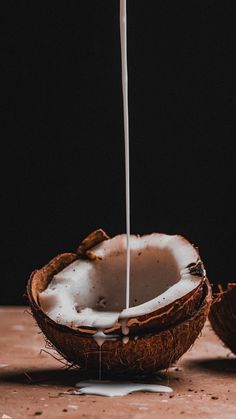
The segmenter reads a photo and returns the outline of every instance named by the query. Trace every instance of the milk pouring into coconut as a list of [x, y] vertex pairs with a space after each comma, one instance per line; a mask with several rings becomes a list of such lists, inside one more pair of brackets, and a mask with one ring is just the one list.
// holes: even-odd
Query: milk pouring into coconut
[[[130, 296], [130, 175], [129, 152], [129, 122], [128, 99], [128, 76], [127, 53], [127, 9], [126, 0], [120, 0], [120, 33], [121, 55], [121, 66], [122, 82], [123, 104], [124, 137], [125, 149], [125, 168], [126, 212], [126, 248], [127, 246], [126, 255], [126, 297], [125, 301], [127, 310], [129, 308]], [[102, 358], [102, 346], [107, 337], [104, 333], [102, 329], [99, 329], [97, 333], [93, 337], [96, 341], [99, 347], [99, 381], [102, 377], [102, 368], [101, 364]], [[121, 329], [124, 336], [122, 340], [124, 344], [128, 343], [129, 338], [127, 335], [129, 334], [129, 330], [126, 324], [126, 320], [123, 320]], [[97, 389], [97, 384], [95, 388], [84, 386], [84, 387], [94, 391], [100, 391], [105, 395], [111, 395], [112, 393], [107, 392], [107, 387], [106, 390], [107, 394], [104, 393], [102, 388]], [[126, 389], [127, 393], [133, 390], [126, 388]], [[111, 385], [108, 388], [112, 390]]]
[[[172, 236], [156, 233], [141, 237], [130, 235], [129, 149], [128, 86], [126, 22], [126, 0], [120, 0], [120, 24], [124, 123], [125, 145], [126, 192], [126, 235], [117, 236], [111, 239], [100, 229], [83, 241], [76, 254], [69, 254], [65, 257], [68, 262], [62, 264], [60, 269], [56, 269], [54, 274], [49, 273], [49, 277], [40, 289], [38, 298], [41, 310], [54, 322], [69, 328], [80, 334], [79, 339], [96, 342], [97, 350], [93, 352], [97, 357], [99, 379], [102, 379], [102, 359], [109, 356], [109, 351], [113, 350], [110, 344], [114, 342], [114, 356], [125, 347], [133, 354], [127, 361], [132, 371], [136, 369], [134, 361], [136, 348], [143, 353], [142, 358], [139, 354], [136, 362], [141, 362], [137, 370], [161, 368], [165, 368], [181, 356], [181, 351], [177, 354], [168, 339], [170, 334], [156, 343], [155, 333], [163, 333], [163, 321], [170, 321], [166, 325], [172, 329], [176, 314], [183, 301], [183, 307], [178, 317], [180, 323], [189, 318], [193, 322], [199, 306], [206, 317], [208, 301], [205, 280], [205, 274], [197, 251], [189, 242], [180, 236]], [[127, 394], [134, 391], [171, 392], [170, 387], [145, 384], [100, 382], [77, 383], [81, 393], [110, 396]], [[184, 353], [197, 337], [194, 335], [187, 338], [181, 344]], [[146, 356], [145, 345], [153, 340], [152, 357]], [[168, 315], [162, 319], [161, 312], [171, 306], [176, 308], [172, 312], [167, 309]], [[36, 273], [32, 279], [38, 288], [40, 282]], [[121, 363], [116, 364], [122, 369], [126, 361], [126, 352]], [[130, 290], [130, 262], [132, 254], [132, 277]], [[202, 294], [207, 301], [204, 307], [200, 305]], [[62, 353], [67, 353], [68, 344], [63, 349], [59, 348]], [[72, 360], [75, 355], [70, 354], [65, 357]], [[168, 347], [159, 349], [166, 341]], [[167, 353], [168, 357], [163, 362], [162, 357]], [[74, 343], [70, 349], [73, 353], [75, 347]], [[78, 340], [78, 355], [81, 348]], [[203, 323], [199, 322], [199, 332]], [[108, 348], [103, 352], [103, 345]], [[46, 275], [45, 270], [40, 275]], [[109, 358], [109, 362], [115, 362]], [[31, 288], [29, 294], [31, 298]]]

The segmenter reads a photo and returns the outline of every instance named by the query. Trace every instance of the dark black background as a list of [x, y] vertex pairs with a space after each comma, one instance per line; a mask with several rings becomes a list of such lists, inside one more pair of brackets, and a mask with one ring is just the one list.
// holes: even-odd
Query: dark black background
[[[27, 278], [33, 269], [41, 266], [59, 252], [73, 250], [84, 236], [97, 227], [102, 227], [111, 235], [125, 231], [125, 215], [124, 158], [119, 38], [119, 0], [33, 1], [1, 2], [2, 47], [1, 51], [3, 92], [0, 100], [3, 119], [1, 145], [1, 283], [0, 304], [24, 303], [23, 295]], [[192, 0], [128, 0], [129, 77], [132, 233], [144, 233], [156, 231], [182, 234], [199, 247], [210, 281], [215, 283], [235, 280], [235, 141], [236, 7], [234, 1]]]

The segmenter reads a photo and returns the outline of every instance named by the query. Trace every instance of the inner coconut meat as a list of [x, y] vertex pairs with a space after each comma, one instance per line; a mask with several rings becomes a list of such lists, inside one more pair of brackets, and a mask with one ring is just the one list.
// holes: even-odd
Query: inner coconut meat
[[121, 235], [102, 242], [87, 252], [87, 260], [78, 259], [54, 276], [47, 288], [40, 295], [39, 299], [42, 310], [56, 322], [74, 327], [85, 326], [105, 329], [111, 327], [117, 322], [127, 318], [141, 316], [161, 308], [182, 297], [196, 288], [201, 280], [198, 276], [191, 274], [188, 267], [192, 264], [196, 264], [199, 257], [197, 252], [192, 245], [180, 236], [171, 236], [159, 234], [154, 234], [147, 236], [131, 236], [130, 244], [131, 250], [131, 267], [130, 308], [125, 308], [126, 294], [126, 235]]

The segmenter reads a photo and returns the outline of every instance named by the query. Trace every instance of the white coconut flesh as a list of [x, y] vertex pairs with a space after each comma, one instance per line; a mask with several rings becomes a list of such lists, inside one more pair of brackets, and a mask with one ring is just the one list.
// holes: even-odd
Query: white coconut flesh
[[125, 304], [126, 276], [126, 235], [120, 235], [104, 241], [87, 251], [88, 259], [78, 259], [54, 276], [48, 286], [39, 296], [40, 307], [51, 319], [58, 323], [72, 327], [90, 327], [104, 330], [111, 327], [118, 322], [123, 323], [126, 319], [135, 318], [157, 311], [183, 297], [197, 288], [203, 279], [197, 275], [191, 274], [188, 266], [195, 264], [199, 261], [199, 254], [191, 244], [181, 236], [173, 236], [155, 233], [150, 235], [130, 237], [131, 260], [131, 279], [130, 308], [124, 309]]

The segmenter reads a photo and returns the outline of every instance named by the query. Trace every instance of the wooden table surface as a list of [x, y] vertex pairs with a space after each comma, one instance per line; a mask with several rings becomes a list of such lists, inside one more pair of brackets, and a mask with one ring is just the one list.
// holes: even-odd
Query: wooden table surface
[[202, 334], [189, 352], [184, 355], [177, 365], [170, 369], [157, 384], [170, 385], [175, 392], [169, 394], [136, 393], [123, 397], [108, 398], [96, 396], [73, 395], [73, 385], [82, 378], [79, 371], [64, 371], [61, 363], [45, 352], [40, 353], [40, 349], [45, 348], [44, 339], [31, 315], [27, 313], [25, 307], [0, 307], [0, 418], [30, 418], [34, 417], [51, 418], [134, 418], [138, 419], [151, 418], [189, 418], [236, 419], [236, 358], [225, 348], [212, 331], [207, 322]]

